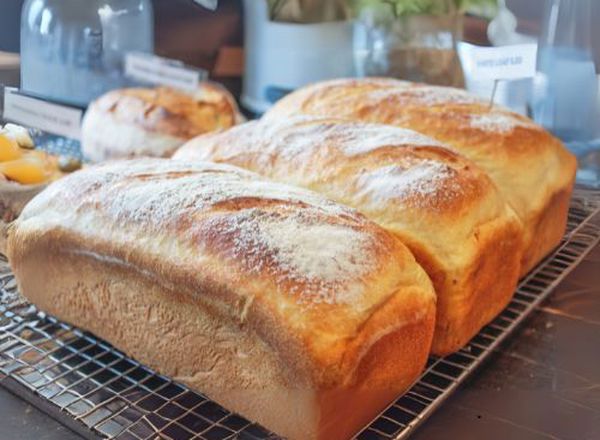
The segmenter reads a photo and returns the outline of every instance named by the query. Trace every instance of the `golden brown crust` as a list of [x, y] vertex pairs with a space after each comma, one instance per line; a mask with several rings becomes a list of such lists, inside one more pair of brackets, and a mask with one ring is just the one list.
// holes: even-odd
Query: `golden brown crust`
[[[522, 248], [522, 227], [515, 222], [508, 223], [500, 219], [478, 227], [474, 234], [478, 244], [478, 252], [473, 258], [473, 264], [461, 271], [450, 273], [440, 280], [432, 277], [435, 286], [442, 284], [450, 294], [438, 295], [436, 326], [432, 348], [433, 353], [444, 356], [458, 350], [487, 324], [493, 320], [509, 303], [515, 290], [520, 267], [514, 254]], [[418, 260], [427, 271], [426, 257]]]
[[[565, 224], [568, 209], [565, 204], [562, 211], [552, 210], [551, 204], [556, 195], [571, 191], [576, 168], [576, 159], [552, 135], [526, 118], [497, 106], [490, 108], [487, 103], [460, 90], [386, 79], [351, 79], [325, 82], [306, 87], [284, 98], [269, 111], [265, 118], [273, 120], [287, 117], [292, 114], [307, 114], [338, 117], [389, 124], [413, 129], [447, 144], [478, 164], [492, 179], [524, 224], [526, 249], [522, 263], [521, 276], [530, 270], [544, 255], [540, 251], [546, 252], [557, 245], [564, 230], [556, 234], [556, 226]], [[550, 243], [539, 245], [537, 236], [552, 239]], [[552, 214], [556, 223], [542, 220]], [[545, 225], [550, 231], [541, 230], [539, 225]]]
[[[326, 393], [368, 389], [374, 400], [362, 410], [369, 416], [386, 404], [381, 375], [389, 374], [385, 389], [403, 390], [424, 364], [433, 332], [435, 295], [429, 279], [399, 240], [355, 212], [307, 191], [266, 181], [249, 172], [226, 166], [151, 159], [118, 162], [77, 172], [51, 185], [28, 205], [9, 233], [8, 256], [22, 293], [44, 310], [90, 330], [161, 371], [208, 393], [211, 397], [294, 438], [323, 438], [321, 413], [329, 400], [319, 401]], [[396, 352], [409, 365], [374, 371], [375, 363], [362, 364], [374, 348], [384, 358], [394, 358], [377, 342], [414, 325], [419, 328], [419, 347], [407, 340]], [[295, 405], [303, 406], [307, 412], [281, 413]], [[328, 240], [333, 254], [322, 248]], [[237, 399], [244, 396], [253, 399], [246, 403]], [[311, 423], [302, 428], [304, 417]], [[298, 435], [303, 428], [310, 436]], [[314, 242], [296, 240], [312, 237]]]
[[548, 203], [546, 208], [537, 219], [537, 222], [534, 227], [533, 238], [530, 248], [523, 261], [522, 268], [522, 274], [526, 274], [555, 249], [564, 237], [567, 224], [568, 216], [564, 213], [568, 213], [574, 184], [573, 183], [560, 191], [554, 194]]
[[[435, 320], [435, 312], [431, 309], [420, 322], [408, 325], [397, 331], [389, 334], [380, 339], [362, 359], [358, 372], [358, 383], [364, 382], [364, 386], [341, 391], [331, 390], [324, 393], [319, 397], [321, 408], [319, 434], [318, 438], [324, 440], [344, 440], [349, 438], [372, 421], [375, 415], [381, 413], [386, 406], [409, 389], [422, 370], [421, 366], [430, 353], [423, 348], [430, 345], [429, 336], [423, 333], [422, 328], [432, 325]], [[400, 378], [396, 370], [400, 364], [404, 368], [405, 376]], [[357, 401], [361, 406], [361, 411], [357, 411]]]
[[522, 227], [491, 181], [475, 164], [432, 140], [416, 133], [388, 126], [314, 117], [298, 117], [277, 121], [268, 120], [241, 125], [225, 132], [196, 138], [181, 148], [174, 157], [188, 161], [205, 160], [228, 163], [249, 169], [281, 182], [292, 183], [321, 193], [339, 202], [358, 209], [371, 219], [395, 234], [408, 246], [432, 279], [438, 296], [437, 325], [438, 330], [434, 338], [434, 354], [445, 354], [461, 347], [500, 311], [509, 301], [516, 285], [522, 248]]
[[[493, 184], [477, 166], [434, 140], [410, 131], [382, 125], [350, 122], [338, 119], [313, 117], [301, 117], [277, 121], [254, 121], [223, 132], [196, 138], [187, 143], [174, 155], [175, 159], [209, 161], [232, 164], [283, 182], [292, 183], [325, 193], [322, 187], [330, 188], [337, 198], [346, 191], [350, 194], [344, 198], [359, 197], [363, 203], [344, 200], [347, 205], [361, 205], [361, 211], [371, 211], [363, 205], [368, 201], [374, 204], [383, 201], [376, 198], [390, 198], [421, 212], [427, 212], [454, 222], [470, 210], [476, 210], [475, 215], [491, 216], [480, 210], [481, 201], [493, 199], [496, 190]], [[393, 186], [394, 178], [403, 178], [403, 172], [418, 169], [423, 173], [411, 180], [409, 175], [387, 194], [382, 187], [382, 194], [376, 193], [369, 183], [370, 174], [387, 167], [397, 167], [381, 177]], [[496, 205], [493, 209], [503, 211], [503, 202], [495, 201]], [[398, 212], [393, 212], [392, 217], [398, 217]], [[334, 190], [343, 187], [344, 191]], [[390, 209], [386, 206], [381, 211]]]
[[[371, 420], [415, 380], [427, 358], [432, 332], [435, 313], [433, 302], [413, 305], [425, 309], [422, 318], [380, 338], [364, 355], [356, 371], [354, 382], [346, 387], [321, 389], [312, 387], [295, 364], [289, 364], [243, 323], [224, 319], [198, 296], [194, 297], [179, 290], [166, 289], [124, 267], [57, 250], [55, 238], [46, 234], [26, 249], [26, 253], [14, 253], [21, 289], [41, 308], [65, 321], [77, 324], [103, 338], [141, 362], [193, 388], [201, 391], [230, 410], [238, 412], [291, 439], [347, 439]], [[382, 324], [375, 313], [362, 332], [370, 332]], [[399, 301], [379, 315], [389, 315], [408, 306]]]

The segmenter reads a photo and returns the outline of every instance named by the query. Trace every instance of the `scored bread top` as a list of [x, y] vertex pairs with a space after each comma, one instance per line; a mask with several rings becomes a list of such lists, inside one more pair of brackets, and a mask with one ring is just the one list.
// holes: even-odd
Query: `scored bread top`
[[116, 122], [132, 124], [150, 132], [158, 133], [183, 139], [189, 139], [200, 134], [230, 127], [235, 124], [238, 116], [235, 103], [226, 90], [210, 84], [203, 84], [194, 94], [165, 87], [151, 88], [130, 88], [111, 91], [99, 98], [91, 104], [87, 118], [94, 114], [104, 114], [111, 115]]
[[413, 131], [386, 125], [355, 122], [331, 118], [308, 116], [296, 116], [284, 119], [255, 121], [235, 127], [225, 132], [201, 136], [185, 144], [173, 157], [184, 160], [205, 160], [236, 165], [280, 181], [296, 184], [326, 195], [335, 200], [361, 210], [368, 217], [414, 244], [417, 236], [419, 245], [426, 244], [428, 254], [443, 266], [460, 265], [471, 261], [479, 249], [474, 236], [481, 225], [496, 221], [513, 223], [518, 231], [518, 222], [490, 179], [475, 164], [432, 139]]
[[387, 333], [418, 320], [433, 306], [434, 294], [429, 280], [407, 249], [394, 237], [355, 211], [337, 204], [309, 191], [267, 181], [252, 173], [227, 165], [159, 159], [143, 159], [110, 163], [77, 172], [56, 182], [30, 202], [12, 229], [12, 248], [19, 250], [21, 237], [52, 237], [56, 252], [74, 253], [109, 264], [120, 265], [169, 289], [176, 289], [211, 307], [225, 319], [249, 326], [285, 357], [317, 360], [310, 365], [299, 365], [321, 383], [348, 379], [365, 349]]

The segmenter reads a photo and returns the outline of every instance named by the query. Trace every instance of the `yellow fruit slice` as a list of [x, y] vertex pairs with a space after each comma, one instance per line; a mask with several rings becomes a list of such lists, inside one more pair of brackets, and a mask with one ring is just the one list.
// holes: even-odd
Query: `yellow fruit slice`
[[49, 177], [48, 169], [44, 161], [35, 156], [28, 156], [23, 158], [0, 163], [0, 172], [9, 179], [22, 184], [38, 184], [47, 181]]
[[8, 137], [4, 135], [0, 134], [0, 162], [9, 161], [13, 160], [18, 159], [22, 156], [22, 151], [16, 142]]

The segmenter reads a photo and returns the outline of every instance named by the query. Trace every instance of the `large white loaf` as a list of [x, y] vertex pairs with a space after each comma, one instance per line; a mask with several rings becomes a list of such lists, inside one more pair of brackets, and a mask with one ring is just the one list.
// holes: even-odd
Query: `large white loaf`
[[308, 191], [265, 181], [254, 174], [230, 166], [154, 159], [109, 164], [80, 171], [55, 183], [31, 201], [9, 231], [8, 256], [21, 292], [44, 311], [91, 331], [142, 362], [202, 392], [227, 407], [291, 439], [347, 439], [415, 381], [424, 366], [432, 339], [435, 311], [435, 297], [430, 280], [407, 249], [395, 237], [356, 212]]

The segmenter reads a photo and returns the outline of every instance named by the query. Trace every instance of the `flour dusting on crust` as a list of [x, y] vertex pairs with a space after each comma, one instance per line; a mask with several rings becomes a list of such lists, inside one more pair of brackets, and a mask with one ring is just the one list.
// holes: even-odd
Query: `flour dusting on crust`
[[536, 125], [531, 122], [522, 119], [513, 114], [496, 112], [492, 113], [488, 113], [477, 115], [472, 115], [470, 118], [470, 127], [482, 130], [487, 132], [502, 133], [507, 133], [513, 131], [516, 127], [531, 128], [536, 128]]
[[[220, 254], [240, 267], [242, 276], [269, 274], [267, 278], [274, 280], [282, 292], [290, 292], [299, 304], [356, 304], [361, 302], [365, 287], [364, 276], [377, 269], [373, 266], [377, 254], [385, 251], [385, 241], [374, 239], [376, 233], [371, 224], [360, 214], [310, 191], [265, 180], [252, 173], [231, 166], [199, 162], [191, 164], [174, 160], [149, 159], [117, 162], [84, 170], [60, 180], [28, 206], [23, 216], [24, 220], [38, 212], [49, 212], [48, 204], [55, 207], [52, 198], [59, 198], [69, 206], [63, 219], [60, 209], [54, 214], [60, 224], [85, 219], [78, 227], [87, 234], [99, 234], [98, 223], [123, 232], [143, 229], [146, 243], [142, 243], [132, 235], [130, 246], [142, 245], [147, 253], [164, 252], [160, 246], [176, 249], [207, 246], [206, 252]], [[196, 255], [192, 250], [179, 255]]]
[[393, 199], [400, 199], [417, 198], [421, 204], [434, 199], [436, 194], [460, 191], [460, 187], [452, 180], [457, 172], [444, 163], [430, 160], [424, 160], [407, 168], [399, 165], [390, 165], [362, 174], [357, 180], [357, 186], [360, 194], [370, 198], [375, 202], [383, 203]]
[[371, 100], [376, 102], [380, 102], [389, 99], [396, 99], [404, 101], [413, 102], [420, 105], [468, 104], [485, 102], [480, 98], [465, 91], [448, 87], [436, 86], [407, 85], [383, 88], [367, 93], [364, 100], [368, 101]]
[[327, 223], [318, 220], [319, 213], [312, 210], [296, 211], [283, 216], [279, 213], [270, 212], [258, 209], [250, 209], [224, 217], [216, 217], [210, 224], [211, 230], [218, 230], [224, 239], [234, 244], [229, 250], [231, 257], [242, 264], [248, 270], [257, 274], [268, 273], [276, 280], [277, 284], [296, 295], [300, 303], [321, 304], [351, 304], [359, 301], [364, 287], [360, 280], [365, 274], [374, 269], [372, 251], [375, 246], [371, 236], [363, 232], [355, 225]]
[[244, 152], [270, 153], [271, 157], [281, 157], [285, 159], [291, 159], [299, 157], [315, 158], [323, 148], [331, 148], [336, 149], [346, 156], [350, 157], [367, 153], [385, 147], [428, 146], [444, 147], [440, 142], [412, 130], [381, 124], [348, 121], [337, 119], [308, 116], [296, 116], [286, 119], [271, 121], [264, 121], [245, 128], [237, 128], [244, 134]]
[[426, 136], [411, 130], [376, 124], [367, 124], [347, 123], [345, 124], [339, 124], [338, 129], [342, 134], [339, 141], [339, 149], [347, 156], [353, 156], [368, 153], [383, 147], [424, 146], [443, 146], [442, 144]]
[[129, 222], [145, 222], [147, 227], [158, 230], [175, 220], [177, 216], [191, 216], [201, 213], [207, 206], [230, 200], [244, 198], [258, 198], [286, 202], [294, 202], [314, 205], [329, 215], [349, 213], [355, 216], [355, 212], [310, 191], [265, 180], [253, 173], [230, 165], [199, 162], [189, 164], [183, 161], [146, 159], [148, 160], [123, 161], [93, 168], [77, 173], [77, 187], [70, 186], [67, 179], [65, 184], [53, 187], [52, 191], [62, 191], [65, 201], [80, 205], [79, 210], [86, 210], [88, 206], [87, 192], [94, 199], [99, 199], [105, 213], [125, 224]]

